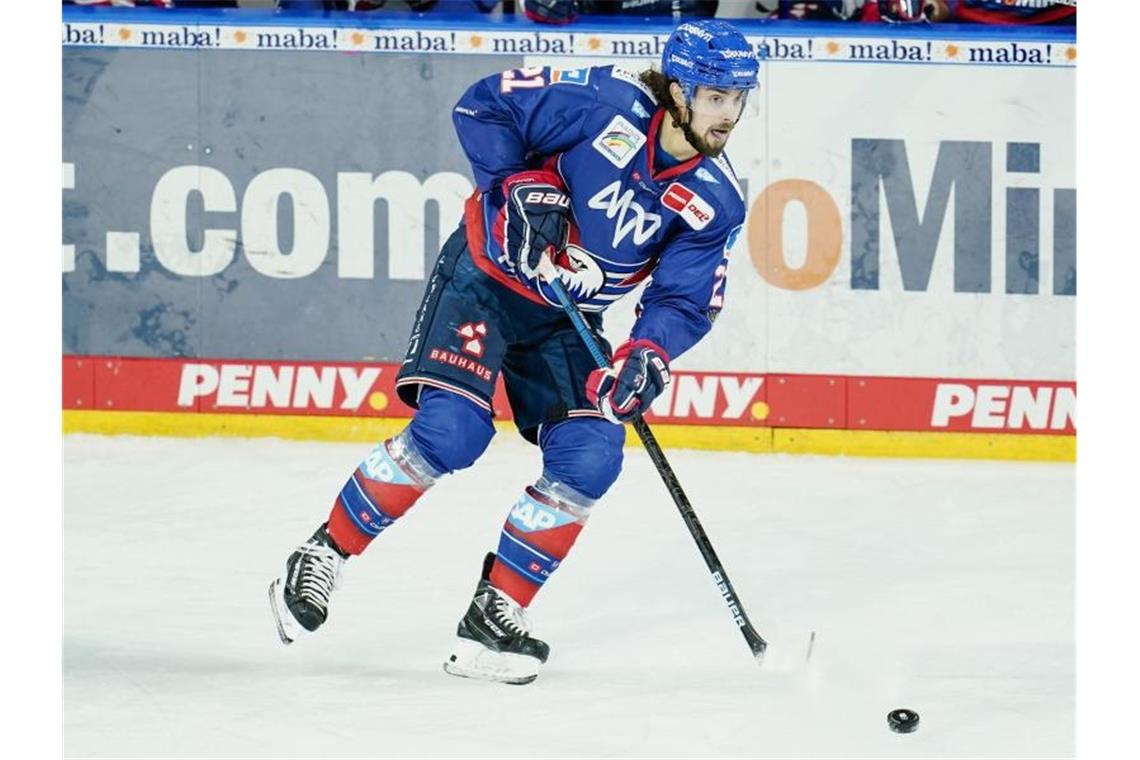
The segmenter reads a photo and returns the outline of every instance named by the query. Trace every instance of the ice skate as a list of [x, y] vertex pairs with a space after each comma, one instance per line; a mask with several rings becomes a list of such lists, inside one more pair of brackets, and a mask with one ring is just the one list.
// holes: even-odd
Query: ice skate
[[450, 656], [443, 666], [446, 672], [456, 676], [514, 684], [527, 684], [537, 679], [539, 665], [546, 661], [550, 650], [546, 643], [531, 636], [524, 609], [508, 596], [491, 585], [488, 579], [495, 555], [491, 552], [485, 559], [481, 578], [467, 612], [458, 625], [457, 638]]
[[286, 561], [285, 573], [273, 581], [269, 588], [269, 597], [279, 636], [284, 644], [290, 644], [298, 637], [315, 631], [327, 620], [329, 600], [332, 592], [339, 584], [340, 572], [347, 555], [341, 553], [328, 535], [326, 525], [322, 524], [310, 539], [296, 549]]

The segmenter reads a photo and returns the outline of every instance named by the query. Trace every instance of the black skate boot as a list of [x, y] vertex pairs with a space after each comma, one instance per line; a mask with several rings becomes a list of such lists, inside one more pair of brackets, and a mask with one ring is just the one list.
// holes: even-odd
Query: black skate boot
[[330, 594], [338, 585], [341, 568], [348, 555], [340, 551], [326, 531], [327, 523], [321, 525], [309, 540], [299, 546], [286, 562], [284, 575], [274, 580], [269, 587], [269, 597], [278, 632], [283, 643], [290, 644], [299, 636], [313, 632], [327, 620]]
[[484, 560], [482, 575], [466, 614], [459, 622], [456, 641], [451, 655], [443, 665], [444, 671], [453, 675], [512, 684], [527, 684], [537, 679], [539, 665], [547, 660], [550, 648], [546, 643], [531, 636], [524, 609], [509, 596], [492, 586], [488, 579], [496, 555], [490, 552]]

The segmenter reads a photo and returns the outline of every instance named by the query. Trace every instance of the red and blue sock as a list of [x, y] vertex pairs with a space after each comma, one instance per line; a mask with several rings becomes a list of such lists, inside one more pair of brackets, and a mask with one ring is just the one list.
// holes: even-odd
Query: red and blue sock
[[400, 462], [403, 457], [393, 456], [393, 450], [400, 451], [397, 438], [380, 443], [355, 470], [336, 497], [328, 522], [328, 533], [341, 550], [353, 556], [362, 553], [372, 540], [409, 510], [435, 481], [417, 476], [407, 462]]
[[516, 503], [503, 526], [496, 556], [489, 578], [492, 585], [507, 594], [525, 608], [530, 603], [538, 591], [565, 559], [578, 536], [589, 514], [589, 505], [580, 507], [530, 486]]

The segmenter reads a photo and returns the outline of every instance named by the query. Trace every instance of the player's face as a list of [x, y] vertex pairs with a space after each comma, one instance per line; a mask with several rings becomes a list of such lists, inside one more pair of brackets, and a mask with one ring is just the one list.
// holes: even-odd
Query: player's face
[[698, 86], [695, 91], [690, 105], [694, 113], [707, 116], [713, 119], [718, 119], [736, 122], [740, 117], [748, 100], [748, 90], [725, 88], [724, 89], [702, 86]]
[[690, 105], [691, 115], [689, 124], [690, 140], [695, 148], [702, 154], [711, 157], [717, 157], [724, 150], [730, 134], [740, 118], [746, 104], [748, 94], [746, 90], [712, 88], [701, 86], [696, 89]]

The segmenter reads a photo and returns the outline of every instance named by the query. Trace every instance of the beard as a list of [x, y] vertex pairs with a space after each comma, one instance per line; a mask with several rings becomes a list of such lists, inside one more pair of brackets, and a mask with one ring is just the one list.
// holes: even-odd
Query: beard
[[726, 131], [725, 140], [718, 146], [714, 145], [692, 130], [690, 123], [687, 121], [679, 125], [689, 144], [701, 155], [710, 158], [718, 158], [723, 152], [727, 143], [727, 138], [736, 123], [718, 125], [707, 130], [705, 134], [713, 129], [720, 129]]

